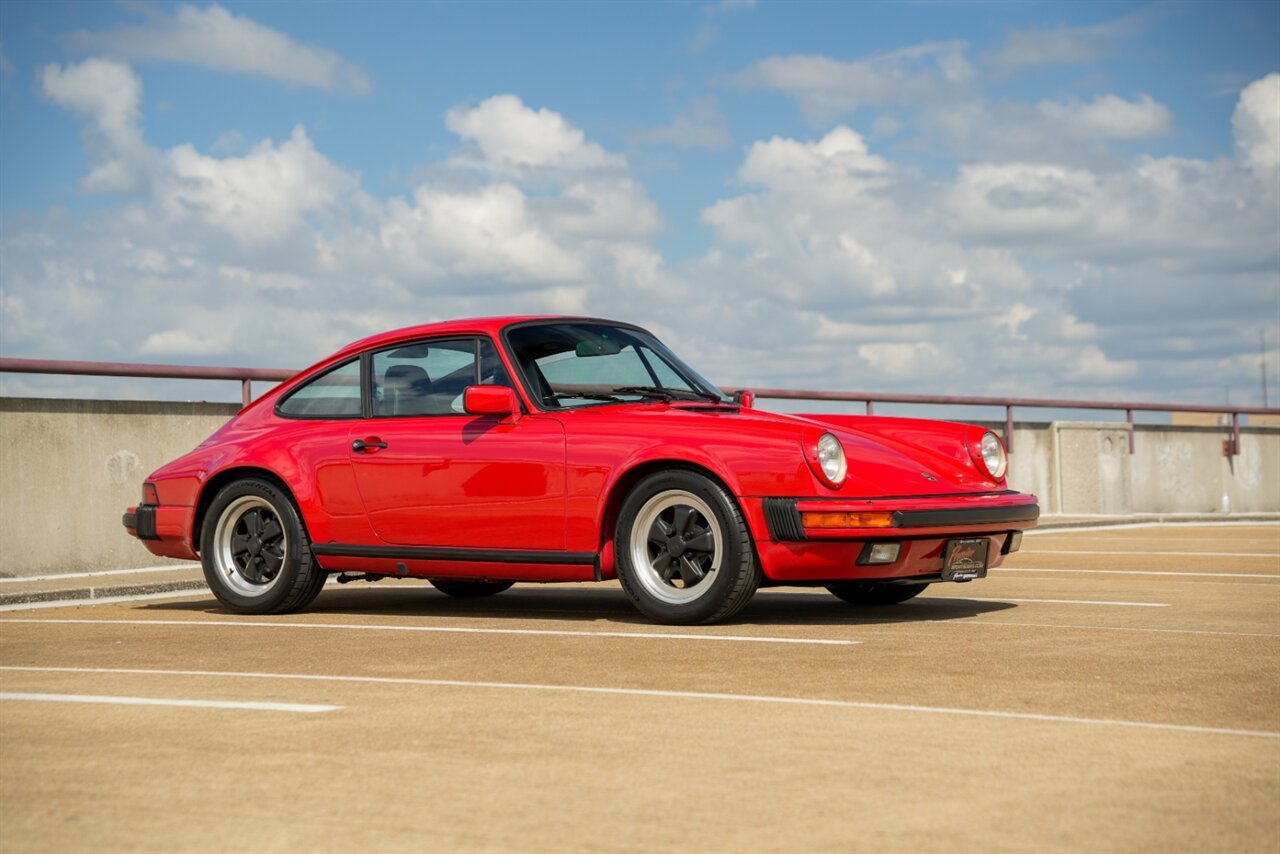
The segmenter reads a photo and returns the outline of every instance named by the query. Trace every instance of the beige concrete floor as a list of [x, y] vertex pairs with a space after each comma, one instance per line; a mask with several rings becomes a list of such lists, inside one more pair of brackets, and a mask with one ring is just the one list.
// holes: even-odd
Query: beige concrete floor
[[[415, 581], [328, 588], [310, 610], [286, 617], [244, 618], [220, 612], [208, 596], [0, 613], [0, 693], [94, 696], [105, 703], [0, 699], [0, 849], [7, 851], [127, 850], [368, 850], [1275, 851], [1280, 845], [1280, 525], [1159, 527], [1051, 532], [1026, 538], [1023, 552], [983, 582], [934, 586], [917, 600], [885, 609], [855, 609], [818, 590], [764, 589], [734, 624], [692, 628], [655, 627], [634, 613], [617, 585], [521, 586], [482, 603], [451, 600]], [[118, 705], [120, 698], [337, 706], [327, 711]]]

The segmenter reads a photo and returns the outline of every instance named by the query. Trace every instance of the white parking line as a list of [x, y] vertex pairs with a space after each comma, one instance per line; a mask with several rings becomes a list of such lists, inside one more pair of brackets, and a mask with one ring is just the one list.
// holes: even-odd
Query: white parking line
[[[1113, 536], [1090, 538], [1090, 542], [1096, 544], [1151, 542], [1168, 543], [1173, 540], [1179, 544], [1195, 542], [1213, 543], [1221, 545], [1224, 541], [1224, 536], [1210, 537], [1185, 537], [1181, 536], [1171, 537], [1117, 535]], [[1229, 538], [1232, 543], [1258, 543], [1280, 547], [1280, 536], [1272, 537], [1245, 537], [1237, 535]], [[1060, 535], [1064, 539], [1079, 539], [1064, 535]], [[1047, 534], [1058, 532], [1043, 532]]]
[[0, 605], [0, 612], [24, 611], [125, 603], [139, 601], [197, 597], [209, 598], [208, 589], [192, 588], [193, 589], [144, 594], [136, 594], [121, 596], [109, 596], [87, 599], [69, 599]]
[[1225, 631], [1123, 626], [1091, 625], [1025, 622], [1002, 620], [967, 620], [916, 618], [890, 618], [860, 617], [858, 623], [900, 623], [960, 628], [1036, 628], [1066, 630], [1110, 631], [1205, 636], [1243, 637], [1280, 639], [1280, 634]]
[[169, 699], [124, 696], [6, 692], [0, 692], [0, 701], [21, 701], [77, 703], [142, 706], [174, 707], [305, 713], [320, 713], [338, 710], [343, 706], [269, 702]]
[[1138, 557], [1143, 556], [1177, 556], [1186, 558], [1205, 557], [1270, 557], [1280, 560], [1280, 553], [1272, 552], [1201, 552], [1136, 550], [1118, 551], [1096, 550], [1065, 550], [1043, 549], [1037, 547], [1025, 551], [1030, 554], [1061, 554], [1084, 555], [1122, 555]]
[[0, 584], [7, 583], [36, 582], [94, 577], [175, 572], [190, 572], [198, 568], [199, 564], [187, 563], [188, 564], [132, 569], [106, 570], [52, 574], [32, 576], [6, 577], [0, 578]]
[[319, 629], [365, 631], [553, 636], [706, 641], [815, 645], [857, 645], [863, 641], [843, 639], [701, 634], [665, 632], [590, 631], [406, 625], [313, 623], [300, 622], [293, 623], [258, 621], [200, 620], [120, 620], [7, 618], [0, 620], [0, 624], [14, 623], [161, 626], [175, 626], [189, 628], [205, 627], [255, 629]]
[[1280, 732], [1251, 730], [1197, 725], [1005, 711], [814, 698], [556, 684], [337, 675], [243, 672], [96, 668], [62, 668], [0, 667], [10, 671], [179, 676], [399, 685], [572, 693], [737, 702], [836, 708], [989, 718], [1063, 724], [1130, 728], [1161, 731], [1263, 738], [1280, 738]]
[[995, 569], [995, 573], [1014, 572], [1035, 572], [1130, 575], [1149, 576], [1174, 576], [1220, 578], [1238, 578], [1280, 580], [1280, 574], [1203, 572], [1153, 571], [1125, 570], [1107, 570], [1091, 569], [1014, 567], [1002, 566]]
[[1083, 600], [1031, 598], [995, 597], [990, 598], [965, 596], [952, 597], [942, 596], [925, 596], [920, 601], [968, 601], [991, 602], [1037, 603], [1083, 605], [1135, 607], [1149, 607], [1154, 608], [1171, 607], [1171, 603], [1130, 602], [1126, 601], [1104, 600]]
[[1115, 524], [1104, 523], [1087, 525], [1037, 528], [1025, 532], [1023, 536], [1044, 536], [1157, 528], [1162, 528], [1174, 531], [1185, 531], [1201, 529], [1215, 530], [1222, 528], [1253, 528], [1270, 529], [1280, 522], [1280, 516], [1272, 519], [1207, 521], [1202, 519], [1192, 521], [1185, 521], [1174, 518], [1170, 518], [1164, 521], [1156, 521]]

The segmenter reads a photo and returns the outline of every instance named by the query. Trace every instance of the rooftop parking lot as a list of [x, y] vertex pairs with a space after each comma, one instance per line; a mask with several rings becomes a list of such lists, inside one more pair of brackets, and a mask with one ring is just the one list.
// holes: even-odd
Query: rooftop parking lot
[[1026, 537], [1022, 551], [983, 582], [934, 586], [912, 602], [885, 608], [854, 608], [819, 589], [766, 588], [732, 624], [694, 628], [654, 626], [635, 613], [617, 585], [521, 586], [483, 602], [448, 599], [418, 580], [330, 586], [307, 612], [283, 617], [240, 617], [221, 612], [206, 592], [117, 603], [5, 611], [0, 616], [0, 845], [5, 850], [654, 850], [1276, 850], [1280, 843], [1280, 525], [1219, 524], [1047, 531]]

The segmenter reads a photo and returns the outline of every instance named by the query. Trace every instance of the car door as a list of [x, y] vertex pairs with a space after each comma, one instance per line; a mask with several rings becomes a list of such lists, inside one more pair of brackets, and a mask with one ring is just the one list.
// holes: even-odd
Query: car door
[[367, 363], [373, 400], [372, 416], [350, 424], [351, 463], [368, 518], [377, 536], [385, 543], [404, 546], [470, 548], [485, 550], [563, 550], [565, 543], [565, 433], [558, 419], [541, 414], [516, 419], [468, 415], [461, 406], [466, 386], [485, 383], [512, 385], [490, 339], [479, 335], [413, 342], [374, 352]]

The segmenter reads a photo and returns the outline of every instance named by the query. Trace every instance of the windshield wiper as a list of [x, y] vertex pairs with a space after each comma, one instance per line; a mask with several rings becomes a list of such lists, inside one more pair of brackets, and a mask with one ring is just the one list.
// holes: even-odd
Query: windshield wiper
[[626, 386], [611, 389], [616, 394], [637, 394], [649, 397], [662, 398], [669, 401], [674, 400], [704, 400], [719, 403], [724, 403], [722, 396], [713, 393], [695, 390], [675, 389], [652, 386]]
[[584, 392], [561, 392], [541, 396], [543, 401], [547, 401], [567, 399], [583, 399], [607, 402], [624, 403], [624, 400], [612, 394]]

